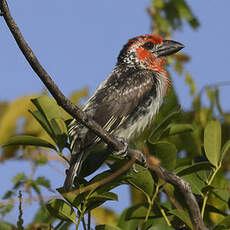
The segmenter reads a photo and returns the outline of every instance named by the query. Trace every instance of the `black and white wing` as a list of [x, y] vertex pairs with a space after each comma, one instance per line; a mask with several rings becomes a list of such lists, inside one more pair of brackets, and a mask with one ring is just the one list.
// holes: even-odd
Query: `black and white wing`
[[[94, 94], [88, 101], [83, 110], [88, 114], [101, 126], [110, 133], [116, 132], [120, 129], [125, 128], [124, 125], [137, 114], [139, 107], [145, 105], [145, 103], [149, 104], [150, 97], [156, 97], [158, 83], [159, 83], [154, 71], [146, 70], [129, 69], [126, 71], [113, 71], [109, 77], [101, 84]], [[71, 147], [72, 153], [70, 165], [64, 186], [68, 192], [73, 184], [74, 176], [80, 172], [81, 166], [85, 156], [84, 155], [86, 149], [100, 140], [93, 132], [91, 132], [85, 127], [74, 120], [70, 125], [69, 130], [71, 141]]]

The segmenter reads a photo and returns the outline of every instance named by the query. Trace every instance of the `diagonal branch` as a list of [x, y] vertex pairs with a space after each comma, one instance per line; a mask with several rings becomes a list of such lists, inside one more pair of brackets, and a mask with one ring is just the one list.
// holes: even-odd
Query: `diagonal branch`
[[[74, 118], [83, 124], [91, 130], [116, 151], [123, 150], [125, 145], [119, 141], [107, 132], [100, 126], [90, 117], [75, 105], [66, 97], [62, 93], [46, 71], [41, 65], [32, 50], [24, 39], [17, 25], [11, 15], [7, 4], [6, 0], [0, 0], [0, 16], [3, 16], [7, 25], [15, 39], [20, 49], [29, 63], [33, 69], [52, 95], [60, 106]], [[185, 198], [190, 212], [190, 215], [194, 230], [206, 230], [200, 212], [199, 207], [193, 194], [192, 194], [190, 185], [185, 181], [181, 178], [159, 166], [153, 165], [150, 161], [149, 167], [157, 173], [159, 177], [163, 179], [167, 182], [173, 185], [179, 189]], [[138, 151], [128, 148], [128, 155], [136, 158], [139, 162], [143, 163], [142, 155]]]

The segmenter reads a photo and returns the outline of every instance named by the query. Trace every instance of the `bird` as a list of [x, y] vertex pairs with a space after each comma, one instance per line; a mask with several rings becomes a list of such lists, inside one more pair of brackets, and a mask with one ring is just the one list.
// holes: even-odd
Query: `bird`
[[[180, 51], [185, 45], [172, 40], [165, 40], [158, 35], [146, 34], [129, 39], [127, 43], [122, 48], [118, 56], [116, 65], [109, 75], [99, 86], [83, 107], [83, 111], [106, 130], [109, 133], [130, 143], [136, 138], [151, 124], [154, 117], [157, 113], [166, 95], [170, 88], [170, 79], [168, 74], [164, 67], [166, 61], [166, 57]], [[70, 140], [70, 147], [71, 153], [70, 166], [66, 173], [66, 178], [64, 184], [64, 188], [66, 192], [71, 191], [75, 176], [79, 175], [86, 158], [91, 156], [93, 149], [97, 144], [103, 141], [86, 127], [74, 119], [73, 119], [68, 128]], [[103, 158], [100, 154], [96, 158]]]

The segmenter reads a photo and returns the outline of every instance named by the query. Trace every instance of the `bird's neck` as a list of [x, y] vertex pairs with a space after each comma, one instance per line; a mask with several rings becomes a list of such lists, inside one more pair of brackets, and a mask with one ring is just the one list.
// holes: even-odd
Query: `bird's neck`
[[149, 70], [153, 71], [157, 74], [152, 75], [155, 76], [163, 83], [163, 85], [166, 87], [165, 94], [166, 95], [170, 89], [171, 85], [171, 82], [168, 73], [163, 67], [165, 64], [165, 58], [160, 58], [162, 59], [154, 60], [148, 60], [144, 62], [126, 62], [118, 63], [115, 68], [118, 74], [120, 71], [121, 73], [126, 72], [134, 71]]

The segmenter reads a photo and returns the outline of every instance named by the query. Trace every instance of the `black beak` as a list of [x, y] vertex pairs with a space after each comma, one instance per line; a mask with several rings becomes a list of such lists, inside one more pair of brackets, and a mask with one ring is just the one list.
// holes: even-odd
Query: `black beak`
[[170, 40], [163, 40], [163, 43], [158, 46], [156, 51], [158, 56], [158, 57], [171, 55], [177, 52], [183, 48], [184, 48], [184, 45], [178, 42]]

